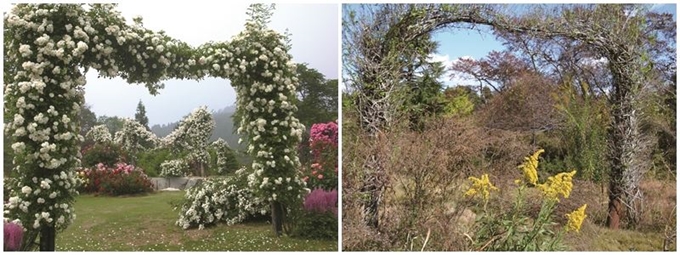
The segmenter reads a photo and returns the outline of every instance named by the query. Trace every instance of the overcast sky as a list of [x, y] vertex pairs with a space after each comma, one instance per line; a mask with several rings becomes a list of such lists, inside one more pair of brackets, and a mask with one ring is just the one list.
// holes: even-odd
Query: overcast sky
[[[218, 110], [234, 104], [236, 99], [235, 92], [228, 80], [218, 79], [205, 79], [198, 82], [192, 81], [168, 80], [158, 96], [151, 96], [143, 85], [128, 84], [120, 78], [110, 80], [97, 78], [97, 71], [90, 71], [87, 75], [87, 81], [85, 99], [97, 116], [106, 115], [134, 118], [137, 103], [142, 100], [145, 105], [150, 124], [162, 124], [177, 121], [197, 107], [207, 105], [209, 110]], [[129, 23], [135, 15], [143, 16], [144, 26], [153, 30], [165, 30], [168, 35], [196, 46], [211, 41], [220, 41], [227, 40], [242, 31], [245, 23], [248, 3], [231, 2], [219, 4], [208, 2], [194, 3], [186, 1], [126, 1], [119, 4], [118, 8]], [[291, 35], [293, 61], [299, 63], [309, 63], [309, 67], [316, 69], [328, 79], [337, 79], [338, 73], [339, 8], [337, 4], [277, 4], [269, 27], [281, 33], [288, 29]], [[8, 4], [2, 3], [3, 10], [7, 9]]]

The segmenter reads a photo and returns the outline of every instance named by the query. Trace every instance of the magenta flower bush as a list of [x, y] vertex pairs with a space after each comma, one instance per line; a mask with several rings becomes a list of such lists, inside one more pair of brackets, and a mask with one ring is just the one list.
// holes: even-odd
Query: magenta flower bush
[[338, 141], [338, 126], [336, 122], [330, 122], [326, 123], [321, 123], [313, 124], [310, 131], [310, 142], [312, 146], [317, 143], [329, 144], [337, 147]]
[[23, 228], [17, 224], [12, 222], [4, 222], [4, 251], [16, 251], [20, 250], [23, 236]]
[[338, 195], [337, 190], [326, 191], [322, 189], [314, 189], [311, 193], [306, 196], [304, 203], [304, 209], [309, 212], [313, 212], [322, 213], [331, 212], [332, 214], [337, 216], [338, 203]]
[[295, 235], [300, 237], [316, 239], [337, 239], [338, 235], [338, 217], [337, 213], [338, 205], [338, 195], [337, 190], [328, 191], [321, 189], [315, 189], [305, 197], [303, 207], [304, 209], [298, 222], [295, 231]]
[[321, 123], [313, 124], [311, 128], [309, 142], [313, 158], [313, 163], [308, 167], [303, 167], [303, 180], [307, 182], [307, 187], [311, 189], [318, 188], [329, 190], [337, 189], [338, 185], [338, 177], [337, 173], [338, 159], [338, 126], [336, 122], [330, 122], [326, 123]]

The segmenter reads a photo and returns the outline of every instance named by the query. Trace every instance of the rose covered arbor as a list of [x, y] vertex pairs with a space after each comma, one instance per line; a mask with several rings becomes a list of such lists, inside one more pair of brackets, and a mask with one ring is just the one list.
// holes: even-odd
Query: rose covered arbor
[[[218, 77], [230, 80], [237, 93], [237, 110], [242, 116], [239, 131], [246, 134], [249, 145], [248, 151], [253, 158], [253, 172], [249, 178], [249, 186], [262, 198], [271, 201], [274, 228], [278, 235], [281, 231], [281, 215], [284, 205], [299, 201], [305, 184], [299, 177], [296, 170], [300, 165], [296, 150], [304, 128], [294, 116], [297, 110], [293, 102], [297, 83], [295, 67], [288, 52], [290, 48], [288, 37], [266, 27], [274, 7], [256, 4], [250, 6], [244, 30], [229, 41], [213, 42], [194, 47], [159, 32], [144, 28], [140, 18], [129, 25], [112, 4], [18, 4], [5, 16], [4, 41], [5, 66], [4, 77], [5, 116], [10, 120], [5, 126], [5, 135], [11, 137], [15, 168], [19, 175], [11, 197], [5, 205], [5, 218], [21, 223], [25, 231], [23, 249], [32, 249], [39, 236], [40, 250], [53, 250], [56, 231], [65, 229], [76, 217], [73, 206], [77, 183], [75, 171], [80, 162], [80, 144], [83, 140], [80, 132], [79, 113], [84, 100], [85, 72], [91, 69], [98, 71], [100, 76], [109, 78], [120, 77], [131, 83], [144, 84], [153, 95], [163, 88], [162, 81], [169, 79], [188, 79], [199, 80], [205, 77]], [[281, 178], [293, 180], [285, 185], [273, 181]], [[285, 190], [281, 185], [294, 187]]]

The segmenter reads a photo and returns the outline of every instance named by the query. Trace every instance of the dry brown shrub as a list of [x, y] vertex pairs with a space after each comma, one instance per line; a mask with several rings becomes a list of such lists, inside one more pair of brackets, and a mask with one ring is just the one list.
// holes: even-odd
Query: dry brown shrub
[[[494, 182], [507, 181], [511, 182], [521, 174], [515, 169], [523, 157], [533, 149], [527, 143], [526, 136], [518, 132], [478, 127], [471, 119], [448, 118], [432, 120], [426, 123], [424, 132], [416, 132], [394, 125], [389, 133], [382, 134], [380, 139], [371, 139], [353, 128], [343, 131], [343, 250], [440, 250], [467, 250], [471, 228], [476, 215], [468, 209], [467, 201], [462, 195], [467, 187], [467, 177], [490, 173]], [[362, 227], [360, 208], [363, 197], [360, 191], [364, 159], [371, 154], [377, 154], [384, 162], [388, 183], [380, 210], [380, 225], [377, 231]]]

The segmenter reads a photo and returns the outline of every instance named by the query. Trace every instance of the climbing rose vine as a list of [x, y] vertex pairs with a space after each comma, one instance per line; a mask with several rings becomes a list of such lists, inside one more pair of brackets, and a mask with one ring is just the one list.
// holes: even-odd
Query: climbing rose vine
[[101, 144], [110, 142], [113, 140], [110, 132], [107, 126], [105, 125], [99, 125], [92, 127], [86, 134], [86, 138], [90, 139], [96, 143], [101, 143]]
[[207, 151], [208, 141], [215, 127], [215, 123], [212, 116], [208, 111], [206, 105], [193, 110], [190, 114], [183, 118], [173, 132], [167, 136], [163, 138], [163, 144], [168, 147], [173, 149], [177, 153], [184, 152], [188, 152], [188, 154], [184, 160], [188, 162], [198, 162], [202, 166], [210, 160], [210, 156]]
[[234, 171], [237, 169], [229, 169], [229, 163], [231, 150], [227, 142], [221, 138], [218, 139], [209, 145], [215, 150], [216, 158], [216, 162], [215, 167], [216, 165], [217, 170], [216, 170], [218, 174], [222, 174], [226, 173], [230, 171]]
[[165, 177], [179, 177], [186, 176], [186, 172], [187, 174], [189, 167], [185, 160], [179, 159], [175, 159], [171, 160], [167, 160], [161, 163], [160, 165], [161, 171], [158, 176]]
[[123, 128], [115, 134], [113, 141], [121, 146], [124, 150], [133, 154], [134, 155], [142, 151], [155, 148], [158, 143], [158, 139], [156, 135], [146, 129], [145, 126], [135, 120], [126, 117], [123, 121]]
[[[249, 140], [249, 152], [254, 158], [249, 184], [257, 195], [268, 200], [290, 201], [300, 198], [305, 183], [298, 177], [296, 169], [299, 165], [296, 148], [304, 128], [294, 116], [297, 109], [293, 104], [297, 82], [295, 67], [288, 52], [290, 45], [287, 37], [266, 27], [273, 8], [258, 4], [251, 5], [244, 31], [228, 41], [207, 43], [195, 48], [164, 34], [144, 28], [140, 18], [129, 24], [115, 8], [116, 4], [90, 4], [88, 9], [82, 4], [18, 4], [5, 15], [4, 46], [5, 61], [4, 72], [4, 108], [11, 121], [5, 125], [5, 134], [11, 137], [16, 165], [13, 170], [19, 173], [15, 196], [5, 205], [5, 217], [20, 220], [28, 235], [36, 235], [42, 227], [53, 227], [58, 230], [65, 229], [75, 218], [73, 207], [77, 181], [73, 170], [80, 165], [80, 144], [84, 139], [79, 134], [79, 117], [86, 81], [82, 71], [94, 69], [104, 78], [121, 77], [129, 83], [144, 83], [152, 95], [163, 88], [162, 81], [168, 79], [201, 79], [207, 76], [230, 79], [238, 94], [237, 105], [242, 117], [239, 130]], [[117, 140], [125, 146], [130, 145], [121, 133]], [[132, 123], [129, 130], [138, 131]]]

